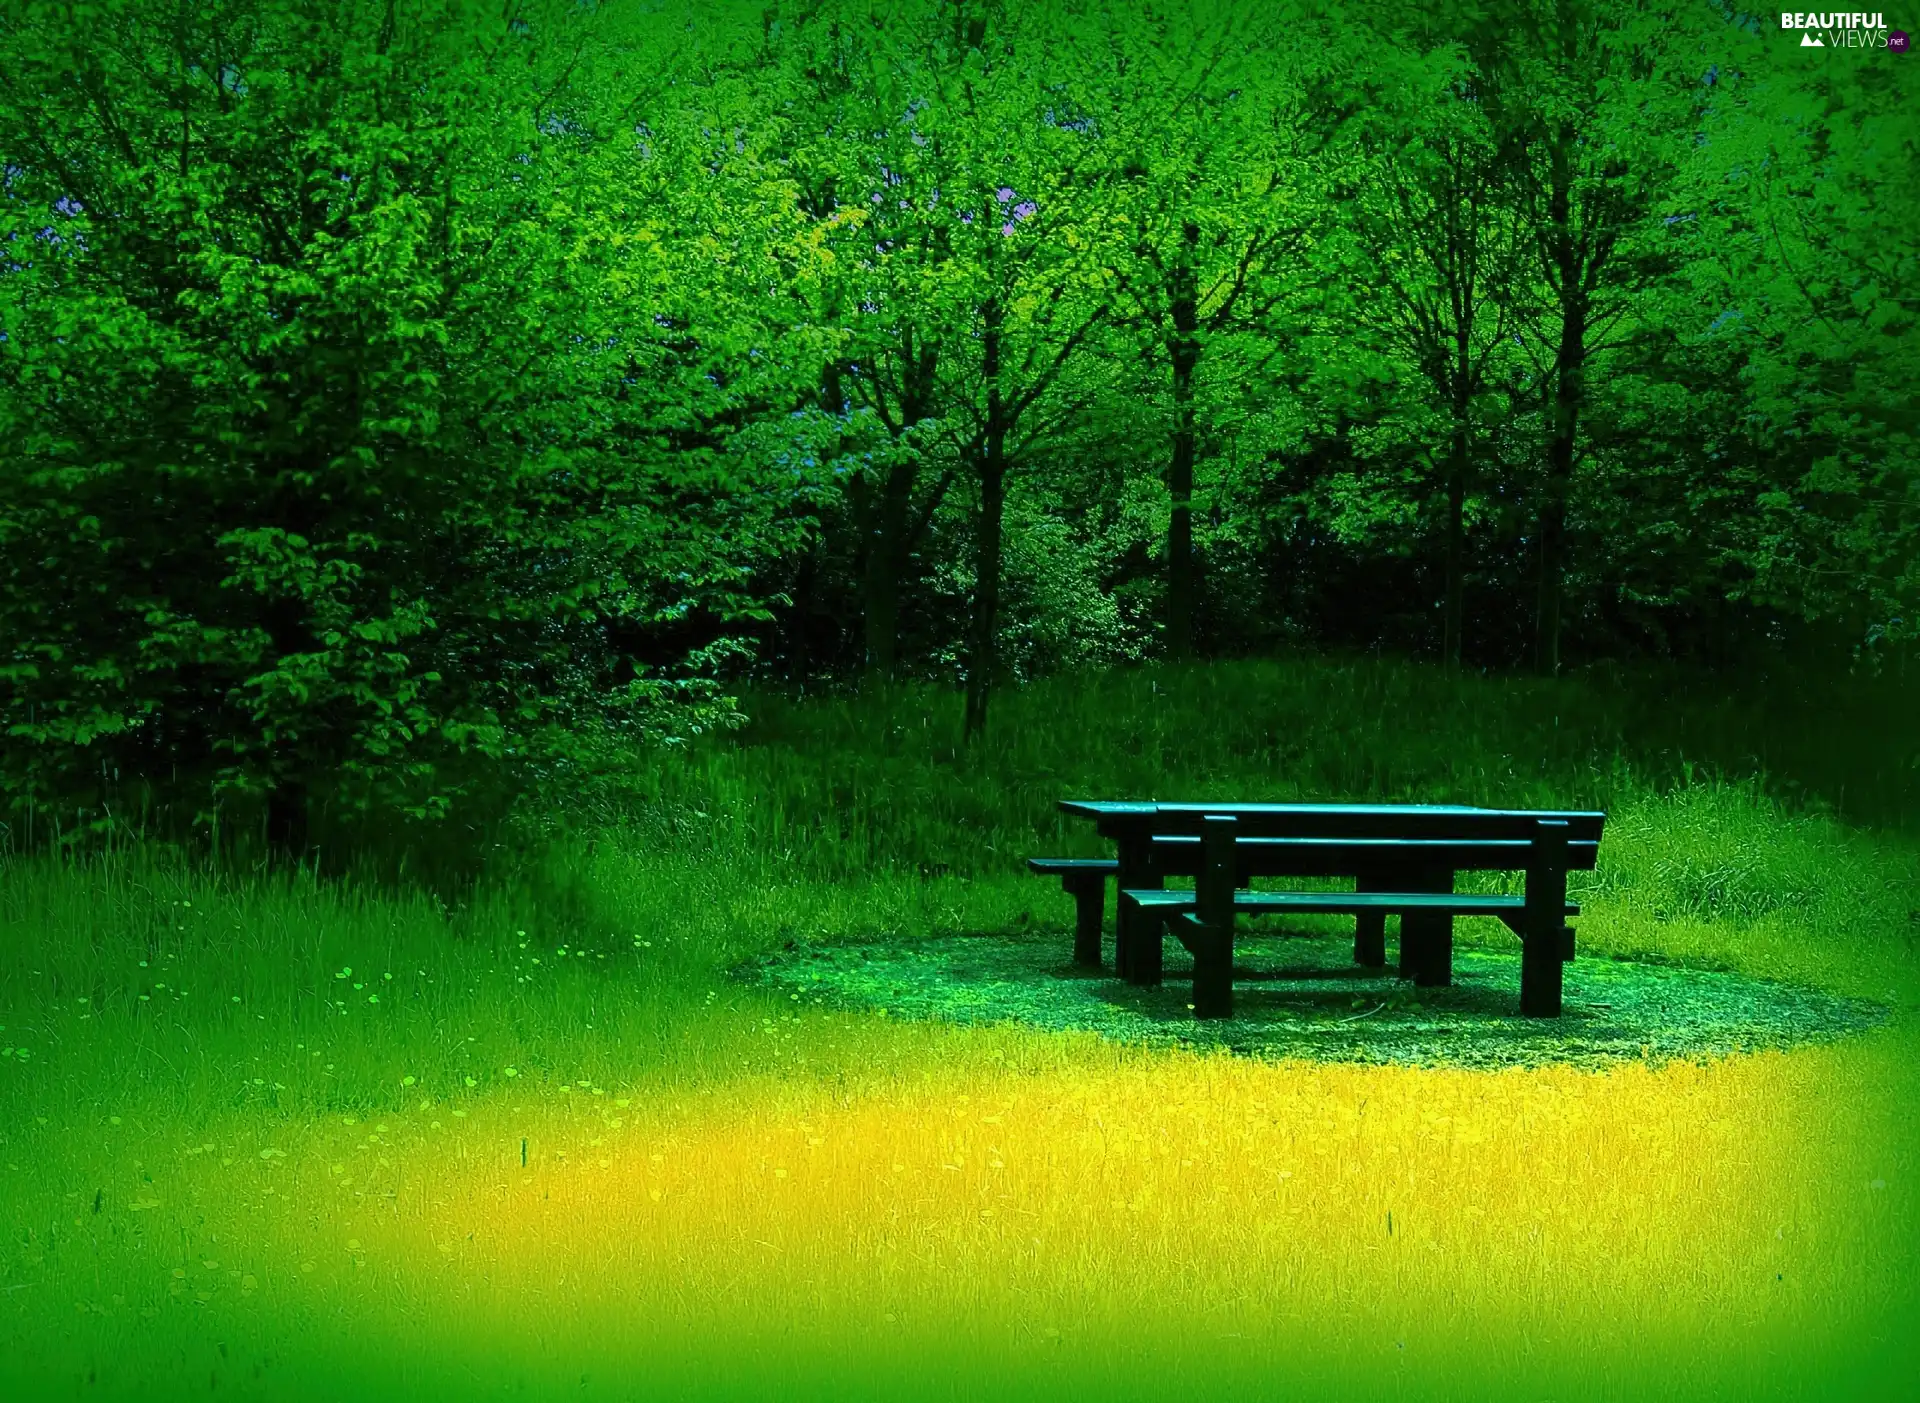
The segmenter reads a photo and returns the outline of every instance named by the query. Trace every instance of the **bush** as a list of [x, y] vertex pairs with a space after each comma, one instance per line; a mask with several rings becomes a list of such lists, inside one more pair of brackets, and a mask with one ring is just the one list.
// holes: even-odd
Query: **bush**
[[[733, 712], [714, 681], [736, 623], [762, 612], [742, 582], [778, 536], [777, 503], [724, 431], [735, 397], [757, 393], [751, 377], [709, 378], [708, 361], [729, 334], [723, 271], [644, 235], [649, 220], [688, 223], [721, 168], [593, 140], [589, 18], [510, 22], [454, 0], [421, 7], [323, 0], [307, 6], [36, 8], [0, 40], [0, 62], [16, 76], [0, 106], [0, 144], [8, 153], [0, 226], [11, 259], [0, 279], [0, 774], [14, 805], [51, 806], [84, 825], [105, 823], [120, 775], [155, 809], [204, 821], [237, 799], [263, 807], [274, 842], [303, 847], [310, 810], [442, 819], [459, 805], [580, 792], [654, 743], [725, 723]], [[504, 41], [526, 51], [510, 65], [487, 58]]]

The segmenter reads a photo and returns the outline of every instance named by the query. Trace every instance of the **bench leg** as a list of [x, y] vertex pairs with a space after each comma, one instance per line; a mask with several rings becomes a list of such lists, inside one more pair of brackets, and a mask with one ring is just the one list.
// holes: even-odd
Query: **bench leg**
[[1421, 984], [1429, 982], [1426, 975], [1431, 946], [1435, 937], [1433, 917], [1424, 913], [1404, 913], [1399, 918], [1400, 932], [1399, 977]]
[[1194, 951], [1193, 1004], [1196, 1018], [1205, 1019], [1227, 1018], [1232, 1017], [1232, 929], [1198, 928]]
[[[1385, 967], [1385, 914], [1378, 912], [1363, 912], [1356, 917], [1353, 962], [1364, 967], [1379, 969]], [[1356, 891], [1361, 892], [1380, 889], [1379, 883], [1370, 876], [1364, 875], [1356, 879]]]
[[1429, 937], [1422, 970], [1414, 976], [1416, 984], [1428, 986], [1450, 986], [1453, 981], [1453, 952], [1454, 916], [1443, 914], [1432, 918], [1434, 926]]
[[1354, 960], [1356, 964], [1371, 968], [1384, 968], [1386, 964], [1385, 941], [1385, 914], [1377, 912], [1367, 912], [1357, 916], [1354, 949]]
[[1104, 896], [1106, 881], [1103, 874], [1090, 878], [1083, 876], [1063, 880], [1063, 884], [1075, 900], [1076, 916], [1074, 947], [1074, 962], [1076, 966], [1094, 969], [1101, 968], [1101, 931], [1104, 915]]
[[1559, 1017], [1562, 1013], [1563, 992], [1564, 946], [1560, 940], [1549, 940], [1536, 937], [1524, 941], [1522, 955], [1521, 986], [1521, 1014], [1528, 1017]]
[[[1116, 915], [1116, 971], [1128, 984], [1157, 986], [1162, 982], [1163, 964], [1164, 921], [1157, 913], [1145, 910], [1134, 902], [1121, 898]], [[1162, 883], [1153, 880], [1147, 889], [1158, 889]]]

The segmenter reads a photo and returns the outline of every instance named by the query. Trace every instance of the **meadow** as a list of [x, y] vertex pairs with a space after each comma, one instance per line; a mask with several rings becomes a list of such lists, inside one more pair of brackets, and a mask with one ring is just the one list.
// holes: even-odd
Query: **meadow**
[[[984, 746], [958, 747], [959, 698], [913, 687], [859, 698], [751, 699], [746, 730], [659, 760], [635, 802], [496, 858], [476, 885], [392, 872], [289, 872], [140, 840], [64, 855], [0, 857], [0, 1391], [13, 1398], [1071, 1397], [1586, 1398], [1908, 1398], [1919, 1378], [1920, 847], [1912, 730], [1893, 693], [1803, 694], [1785, 682], [1744, 697], [1674, 678], [1485, 679], [1392, 662], [1304, 658], [1055, 678], [1006, 695]], [[1875, 1030], [1833, 1042], [1709, 1058], [1490, 1069], [1274, 1060], [1004, 1025], [957, 1027], [742, 981], [742, 962], [808, 944], [983, 932], [1064, 943], [1071, 905], [1021, 869], [1026, 854], [1094, 850], [1051, 809], [1066, 793], [1595, 804], [1610, 811], [1600, 870], [1580, 888], [1582, 950], [1798, 982], [1890, 1010]]]

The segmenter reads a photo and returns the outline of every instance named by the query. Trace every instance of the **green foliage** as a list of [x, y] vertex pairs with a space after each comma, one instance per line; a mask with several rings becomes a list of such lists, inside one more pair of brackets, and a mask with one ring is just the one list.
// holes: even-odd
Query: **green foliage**
[[1492, 16], [1448, 3], [1332, 16], [1229, 0], [1152, 15], [1108, 3], [1031, 7], [673, 4], [658, 13], [544, 0], [503, 15], [471, 1], [259, 0], [224, 6], [113, 0], [87, 9], [24, 5], [0, 33], [0, 714], [8, 804], [87, 823], [138, 805], [236, 826], [264, 808], [270, 838], [298, 849], [306, 822], [464, 818], [467, 830], [629, 777], [659, 747], [729, 723], [741, 670], [805, 687], [854, 673], [968, 683], [967, 728], [983, 734], [992, 686], [1098, 661], [1311, 643], [1435, 654], [1479, 666], [1654, 656], [1735, 665], [1793, 641], [1806, 657], [1901, 675], [1920, 598], [1913, 422], [1915, 149], [1901, 116], [1915, 68], [1885, 54], [1798, 51], [1779, 32], [1707, 9], [1547, 3]]
[[1789, 75], [1775, 55], [1748, 52], [1715, 107], [1699, 195], [1710, 242], [1689, 272], [1716, 316], [1694, 335], [1730, 383], [1719, 393], [1742, 402], [1748, 419], [1711, 450], [1754, 485], [1740, 553], [1751, 568], [1750, 592], [1807, 617], [1846, 619], [1866, 646], [1911, 639], [1920, 551], [1914, 425], [1920, 370], [1913, 287], [1920, 265], [1910, 230], [1920, 203], [1914, 126], [1896, 114], [1911, 101], [1911, 73], [1880, 64], [1823, 65]]
[[[738, 624], [765, 615], [747, 576], [781, 534], [759, 462], [728, 449], [727, 418], [766, 388], [737, 332], [701, 191], [751, 177], [654, 160], [634, 143], [594, 137], [618, 119], [572, 67], [583, 45], [615, 53], [589, 25], [559, 9], [509, 24], [458, 2], [420, 10], [343, 1], [307, 6], [207, 7], [162, 20], [146, 5], [36, 9], [8, 30], [1, 238], [12, 260], [0, 285], [0, 533], [6, 782], [16, 802], [76, 802], [98, 819], [104, 775], [146, 779], [158, 802], [206, 815], [225, 796], [272, 793], [290, 808], [279, 836], [298, 844], [306, 803], [440, 818], [462, 796], [577, 788], [655, 742], [728, 721], [732, 709], [711, 681]], [[776, 220], [735, 245], [743, 259], [782, 237]]]

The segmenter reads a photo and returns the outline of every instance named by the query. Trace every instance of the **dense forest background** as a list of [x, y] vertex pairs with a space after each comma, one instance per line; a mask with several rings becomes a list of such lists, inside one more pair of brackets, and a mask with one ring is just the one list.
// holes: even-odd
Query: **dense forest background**
[[921, 680], [965, 689], [956, 745], [994, 743], [995, 690], [1061, 669], [1333, 647], [1510, 673], [1662, 664], [1720, 676], [1852, 676], [1903, 689], [1920, 610], [1920, 481], [1914, 443], [1920, 267], [1919, 59], [1880, 48], [1804, 49], [1776, 20], [1715, 3], [1431, 3], [1324, 10], [1285, 3], [649, 3], [273, 0], [21, 4], [0, 23], [0, 777], [12, 832], [98, 829], [132, 813], [176, 825], [254, 825], [277, 847], [305, 849], [316, 821], [425, 822], [613, 793], [650, 753], [736, 722], [740, 693]]

